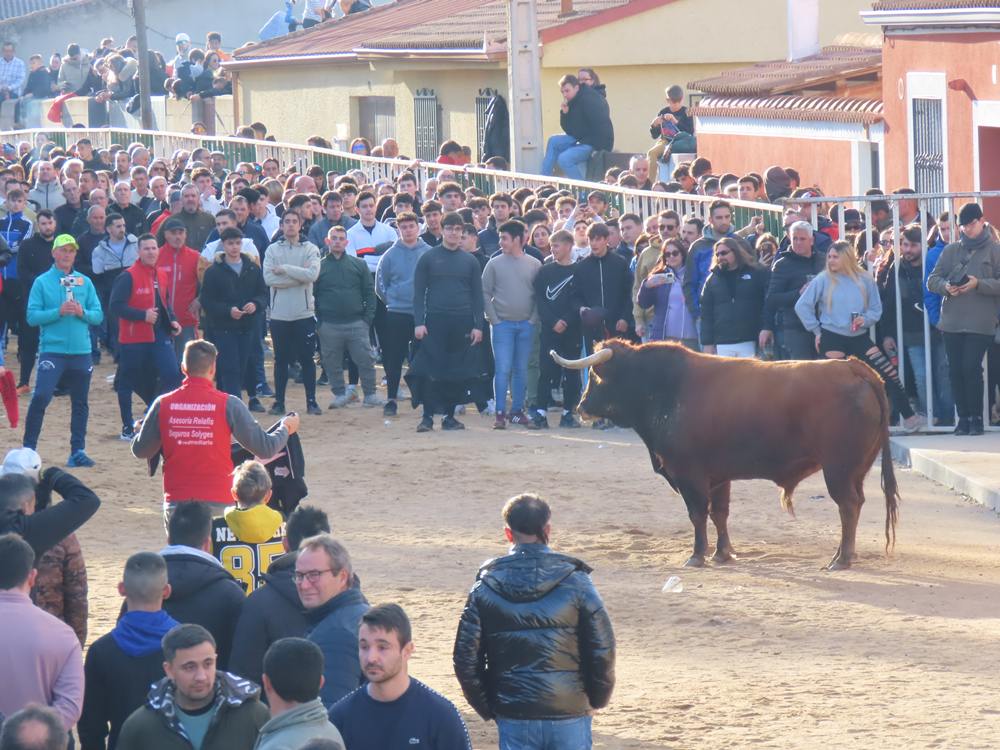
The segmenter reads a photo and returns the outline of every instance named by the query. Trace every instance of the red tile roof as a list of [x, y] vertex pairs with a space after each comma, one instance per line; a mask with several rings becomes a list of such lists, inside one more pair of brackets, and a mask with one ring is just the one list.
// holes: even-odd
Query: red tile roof
[[780, 119], [871, 124], [883, 120], [883, 101], [876, 99], [863, 99], [828, 97], [806, 97], [791, 95], [740, 98], [712, 95], [706, 95], [692, 109], [692, 114], [703, 116], [745, 117], [761, 119]]
[[770, 96], [786, 93], [798, 92], [846, 78], [853, 78], [878, 73], [882, 65], [881, 48], [846, 46], [830, 46], [824, 48], [817, 54], [791, 62], [783, 61], [762, 62], [746, 67], [726, 71], [718, 75], [688, 83], [688, 88], [710, 94], [733, 96]]
[[[248, 47], [234, 56], [237, 63], [278, 58], [306, 58], [314, 56], [342, 56], [348, 58], [391, 52], [474, 51], [504, 55], [506, 35], [506, 0], [401, 0], [393, 3]], [[630, 5], [630, 0], [574, 0], [574, 14], [560, 18], [561, 3], [557, 0], [538, 0], [538, 25], [540, 32], [596, 14]], [[674, 0], [655, 0], [651, 3], [633, 0], [638, 12], [653, 5], [666, 4]]]

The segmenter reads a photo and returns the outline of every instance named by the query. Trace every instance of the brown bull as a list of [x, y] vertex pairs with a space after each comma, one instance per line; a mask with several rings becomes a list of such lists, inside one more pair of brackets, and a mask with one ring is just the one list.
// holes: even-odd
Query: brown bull
[[637, 346], [618, 339], [601, 343], [593, 354], [581, 360], [566, 360], [551, 352], [554, 359], [564, 367], [593, 370], [578, 410], [590, 416], [609, 418], [619, 425], [633, 428], [648, 448], [653, 467], [683, 497], [695, 530], [694, 552], [686, 565], [701, 566], [708, 551], [707, 520], [710, 515], [718, 535], [714, 560], [727, 563], [734, 555], [727, 526], [731, 480], [765, 478], [781, 487], [781, 505], [792, 513], [792, 492], [803, 479], [822, 469], [829, 493], [839, 507], [842, 529], [841, 543], [828, 569], [848, 569], [855, 554], [855, 534], [864, 497], [863, 480], [881, 450], [882, 485], [886, 504], [886, 549], [894, 542], [899, 496], [889, 448], [889, 406], [882, 381], [872, 368], [855, 359], [771, 363], [698, 354], [674, 343], [660, 342]]

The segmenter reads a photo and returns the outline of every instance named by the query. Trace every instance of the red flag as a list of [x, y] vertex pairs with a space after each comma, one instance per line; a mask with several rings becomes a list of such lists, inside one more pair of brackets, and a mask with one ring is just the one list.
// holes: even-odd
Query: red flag
[[4, 405], [11, 428], [16, 428], [19, 420], [19, 407], [15, 379], [12, 370], [6, 370], [0, 378], [0, 398]]

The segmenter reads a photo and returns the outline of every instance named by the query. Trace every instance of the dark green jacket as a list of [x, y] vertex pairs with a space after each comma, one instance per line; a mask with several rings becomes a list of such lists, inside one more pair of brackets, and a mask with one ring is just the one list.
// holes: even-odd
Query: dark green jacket
[[[216, 680], [216, 699], [220, 703], [202, 744], [201, 750], [253, 750], [260, 730], [270, 717], [268, 709], [259, 700], [260, 688], [250, 681], [218, 670]], [[177, 717], [174, 708], [174, 686], [168, 677], [152, 686], [145, 704], [135, 711], [123, 724], [116, 746], [116, 750], [192, 750], [192, 745]]]
[[374, 319], [376, 304], [373, 279], [365, 261], [346, 253], [338, 260], [330, 253], [321, 260], [319, 276], [313, 286], [316, 316], [320, 322], [335, 323], [349, 323], [362, 320], [370, 325]]

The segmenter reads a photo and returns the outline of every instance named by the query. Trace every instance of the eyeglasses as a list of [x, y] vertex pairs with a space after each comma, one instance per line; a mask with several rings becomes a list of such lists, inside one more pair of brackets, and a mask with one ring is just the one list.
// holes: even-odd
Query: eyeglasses
[[294, 582], [298, 585], [302, 584], [305, 580], [314, 585], [324, 573], [334, 573], [333, 569], [324, 569], [322, 570], [314, 570], [302, 572], [294, 571], [293, 578]]
[[677, 228], [677, 224], [659, 224], [658, 227], [661, 230], [671, 231]]
[[667, 251], [663, 253], [664, 257], [679, 257], [682, 255], [681, 252], [677, 251]]

